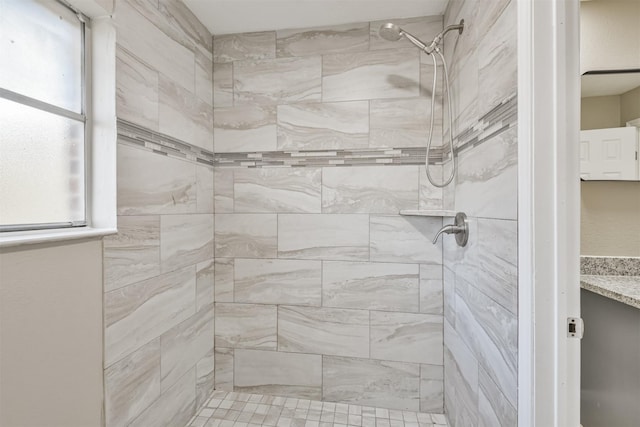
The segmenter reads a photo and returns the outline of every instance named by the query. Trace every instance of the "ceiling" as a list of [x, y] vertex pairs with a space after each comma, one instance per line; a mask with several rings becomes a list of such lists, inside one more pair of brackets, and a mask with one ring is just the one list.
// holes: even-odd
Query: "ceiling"
[[581, 78], [581, 97], [620, 95], [640, 86], [640, 72], [634, 73], [620, 73], [583, 75]]
[[389, 19], [443, 14], [448, 0], [182, 0], [209, 30], [214, 35], [296, 28], [304, 28]]

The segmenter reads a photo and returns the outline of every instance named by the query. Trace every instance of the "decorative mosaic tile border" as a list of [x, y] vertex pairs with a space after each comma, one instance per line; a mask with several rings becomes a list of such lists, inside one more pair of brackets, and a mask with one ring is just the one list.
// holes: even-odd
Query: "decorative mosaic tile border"
[[[144, 148], [159, 154], [217, 167], [248, 167], [252, 168], [271, 167], [319, 167], [342, 166], [388, 165], [423, 165], [427, 147], [350, 149], [328, 150], [291, 150], [258, 152], [214, 153], [126, 121], [118, 119], [118, 133], [120, 142]], [[461, 152], [475, 147], [514, 126], [517, 121], [517, 97], [514, 95], [501, 103], [478, 120], [478, 122], [455, 137], [454, 142], [456, 155]], [[441, 163], [449, 157], [444, 149], [432, 149], [431, 163], [436, 164]]]
[[640, 276], [640, 257], [601, 257], [581, 256], [580, 269], [581, 274], [588, 275], [603, 275], [626, 276]]

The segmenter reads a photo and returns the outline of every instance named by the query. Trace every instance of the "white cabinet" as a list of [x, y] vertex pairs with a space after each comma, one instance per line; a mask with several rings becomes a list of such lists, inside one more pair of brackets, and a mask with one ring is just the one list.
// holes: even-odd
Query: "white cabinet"
[[640, 128], [633, 127], [598, 129], [581, 131], [580, 144], [580, 177], [585, 180], [618, 180], [633, 181], [640, 180], [640, 170], [638, 157]]

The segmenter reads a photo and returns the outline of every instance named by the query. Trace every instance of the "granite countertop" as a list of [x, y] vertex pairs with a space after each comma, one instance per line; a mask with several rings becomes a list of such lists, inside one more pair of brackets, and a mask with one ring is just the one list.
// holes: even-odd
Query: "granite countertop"
[[620, 276], [598, 275], [581, 275], [581, 287], [585, 289], [611, 299], [618, 301], [636, 308], [640, 309], [640, 276]]

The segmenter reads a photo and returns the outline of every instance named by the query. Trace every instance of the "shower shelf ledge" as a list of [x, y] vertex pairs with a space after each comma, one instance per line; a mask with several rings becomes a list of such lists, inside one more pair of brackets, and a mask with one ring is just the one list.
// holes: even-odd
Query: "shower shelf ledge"
[[456, 211], [450, 210], [400, 210], [398, 214], [405, 216], [414, 216], [435, 217], [456, 217]]

